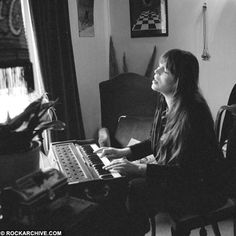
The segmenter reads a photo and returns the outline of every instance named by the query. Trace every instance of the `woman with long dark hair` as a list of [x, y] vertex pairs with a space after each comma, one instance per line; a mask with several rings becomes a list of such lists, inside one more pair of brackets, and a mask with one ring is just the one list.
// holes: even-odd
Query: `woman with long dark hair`
[[[199, 64], [197, 59], [192, 53], [177, 49], [173, 49], [163, 54], [160, 59], [159, 66], [156, 70], [152, 84], [152, 89], [160, 93], [162, 98], [155, 115], [150, 139], [130, 147], [121, 149], [111, 148], [100, 148], [98, 151], [110, 158], [114, 159], [105, 168], [109, 170], [117, 171], [130, 177], [127, 207], [133, 224], [135, 229], [140, 234], [134, 233], [134, 235], [144, 234], [149, 228], [148, 216], [150, 212], [169, 211], [176, 213], [182, 213], [188, 211], [195, 212], [204, 211], [210, 209], [224, 203], [224, 197], [218, 194], [217, 183], [214, 170], [215, 163], [221, 159], [222, 155], [218, 147], [218, 143], [214, 131], [214, 122], [209, 108], [198, 87], [199, 77]], [[143, 164], [131, 161], [139, 159], [152, 153], [155, 157], [155, 163]]]

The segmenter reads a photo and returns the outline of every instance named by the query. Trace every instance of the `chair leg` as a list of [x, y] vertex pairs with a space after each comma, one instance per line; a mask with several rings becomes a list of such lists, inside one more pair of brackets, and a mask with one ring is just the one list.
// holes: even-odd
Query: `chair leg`
[[216, 236], [221, 236], [221, 235], [218, 224], [219, 223], [215, 222], [213, 223], [212, 224], [212, 228], [215, 235]]
[[201, 227], [199, 233], [200, 236], [207, 236], [207, 229], [206, 231], [205, 227]]
[[150, 218], [151, 230], [151, 236], [156, 236], [156, 225], [155, 216], [151, 216]]
[[187, 231], [175, 229], [172, 227], [171, 228], [171, 236], [190, 236], [191, 231], [187, 230]]

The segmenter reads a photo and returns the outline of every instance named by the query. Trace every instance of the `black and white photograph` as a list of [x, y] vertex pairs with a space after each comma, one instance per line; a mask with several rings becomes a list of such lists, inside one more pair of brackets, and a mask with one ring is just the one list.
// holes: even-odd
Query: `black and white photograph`
[[94, 37], [95, 32], [94, 31], [94, 0], [77, 0], [78, 17], [79, 31], [79, 36], [82, 37]]
[[236, 7], [235, 0], [34, 0], [0, 0], [0, 236], [193, 236], [236, 236], [236, 41]]

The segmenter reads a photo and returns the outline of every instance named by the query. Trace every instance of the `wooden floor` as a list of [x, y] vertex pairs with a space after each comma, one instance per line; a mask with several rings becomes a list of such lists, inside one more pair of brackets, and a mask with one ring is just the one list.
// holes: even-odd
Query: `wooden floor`
[[[157, 216], [156, 219], [156, 236], [171, 236], [170, 225], [170, 221], [168, 217], [169, 216], [162, 214], [164, 215]], [[233, 220], [226, 220], [228, 221], [223, 221], [219, 223], [219, 225], [220, 231], [222, 236], [234, 236], [233, 233]], [[207, 232], [207, 236], [214, 236], [211, 226], [207, 226], [206, 228]], [[190, 236], [199, 236], [199, 229], [196, 229], [191, 232]], [[149, 232], [144, 236], [151, 236], [151, 232]]]

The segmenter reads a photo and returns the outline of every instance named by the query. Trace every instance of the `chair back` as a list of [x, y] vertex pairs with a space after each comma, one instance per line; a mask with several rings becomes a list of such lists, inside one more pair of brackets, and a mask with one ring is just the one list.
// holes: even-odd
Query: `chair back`
[[233, 117], [233, 124], [228, 136], [227, 149], [226, 154], [226, 158], [231, 161], [230, 162], [234, 164], [235, 168], [236, 166], [236, 117]]
[[[233, 122], [233, 116], [231, 112], [226, 110], [224, 118], [222, 121], [222, 126], [220, 136], [220, 140], [219, 140], [221, 148], [223, 146], [225, 142], [228, 138], [231, 128], [232, 130]], [[228, 102], [227, 106], [228, 105], [236, 104], [236, 84], [235, 84], [230, 94]]]
[[109, 80], [101, 82], [99, 85], [100, 95], [101, 109], [101, 113], [102, 127], [106, 127], [109, 131], [111, 140], [111, 146], [117, 146], [117, 143], [115, 141], [115, 135], [118, 124], [119, 118], [120, 116], [145, 117], [153, 118], [155, 112], [156, 106], [159, 100], [159, 96], [157, 92], [153, 91], [151, 88], [151, 80], [144, 76], [134, 73], [123, 73]]
[[[236, 103], [229, 105], [221, 106], [217, 114], [215, 124], [215, 130], [219, 141], [223, 140], [224, 142], [220, 144], [224, 154], [225, 159], [219, 163], [220, 165], [218, 169], [221, 170], [218, 175], [224, 184], [224, 188], [223, 192], [232, 198], [236, 198], [236, 142]], [[223, 128], [227, 127], [226, 132]], [[222, 135], [226, 135], [223, 137], [222, 139]], [[227, 119], [226, 121], [225, 123], [225, 119]], [[227, 136], [226, 134], [227, 131]]]
[[116, 146], [119, 147], [126, 147], [127, 145], [134, 144], [134, 143], [131, 143], [130, 142], [132, 138], [134, 142], [137, 140], [138, 141], [142, 141], [147, 139], [150, 137], [150, 133], [153, 120], [153, 117], [130, 116], [129, 116], [121, 116], [118, 121], [117, 128], [116, 127], [115, 138]]

